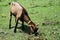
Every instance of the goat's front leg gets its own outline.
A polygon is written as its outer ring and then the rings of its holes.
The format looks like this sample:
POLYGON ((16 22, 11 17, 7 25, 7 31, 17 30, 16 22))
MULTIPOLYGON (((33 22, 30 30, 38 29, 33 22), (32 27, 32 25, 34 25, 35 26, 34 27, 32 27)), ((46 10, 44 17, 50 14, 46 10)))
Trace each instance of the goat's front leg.
POLYGON ((22 28, 24 31, 24 13, 22 16, 22 28))
POLYGON ((18 25, 18 17, 16 17, 16 22, 15 26, 14 33, 16 33, 16 29, 18 25))
POLYGON ((9 29, 11 29, 11 23, 12 17, 12 13, 10 11, 10 16, 9 25, 9 29))
POLYGON ((22 30, 24 30, 24 21, 22 21, 22 30))

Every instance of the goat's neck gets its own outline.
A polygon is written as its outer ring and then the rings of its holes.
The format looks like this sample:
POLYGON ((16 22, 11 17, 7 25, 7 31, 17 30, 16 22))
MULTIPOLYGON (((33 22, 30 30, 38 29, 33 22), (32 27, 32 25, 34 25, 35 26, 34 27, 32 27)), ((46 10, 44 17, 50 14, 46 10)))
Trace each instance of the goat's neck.
POLYGON ((34 24, 31 20, 29 21, 28 22, 29 25, 34 24))
POLYGON ((32 23, 30 22, 32 21, 28 21, 28 24, 32 23))
POLYGON ((31 21, 29 21, 28 24, 33 27, 36 25, 31 21))

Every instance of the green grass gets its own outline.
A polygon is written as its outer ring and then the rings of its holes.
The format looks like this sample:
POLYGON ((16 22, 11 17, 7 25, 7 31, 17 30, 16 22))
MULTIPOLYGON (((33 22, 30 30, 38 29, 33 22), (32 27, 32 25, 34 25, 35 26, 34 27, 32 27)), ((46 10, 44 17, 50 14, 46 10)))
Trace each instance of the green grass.
MULTIPOLYGON (((48 21, 46 20, 51 21, 55 23, 56 21, 60 22, 60 0, 50 0, 52 1, 46 0, 18 0, 19 3, 25 7, 28 12, 29 15, 32 21, 36 24, 38 24, 39 32, 40 34, 41 32, 40 39, 43 40, 41 39, 45 40, 43 39, 52 40, 60 40, 60 23, 58 24, 52 24, 46 25, 42 25, 42 23, 48 21), (57 16, 57 17, 56 18, 56 16, 57 16)), ((9 17, 10 19, 9 12, 9 8, 10 8, 8 4, 10 2, 12 2, 12 0, 8 1, 4 1, 2 0, 0 3, 0 40, 28 40, 29 35, 28 34, 23 32, 24 31, 20 32, 21 30, 22 29, 17 29, 17 33, 12 32, 14 31, 14 28, 9 30, 8 28, 9 28, 8 24, 9 26, 9 17)), ((12 22, 12 26, 16 25, 15 24, 15 19, 13 16, 12 22)), ((19 24, 18 27, 22 25, 20 24, 19 24)), ((21 22, 20 21, 20 23, 21 23, 21 22)))

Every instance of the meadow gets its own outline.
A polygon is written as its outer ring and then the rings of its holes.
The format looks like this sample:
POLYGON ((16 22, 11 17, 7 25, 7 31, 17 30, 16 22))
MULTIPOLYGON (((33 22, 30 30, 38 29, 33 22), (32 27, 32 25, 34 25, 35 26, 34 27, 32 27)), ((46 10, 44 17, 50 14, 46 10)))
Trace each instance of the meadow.
MULTIPOLYGON (((16 1, 20 3, 18 4, 21 4, 24 8, 25 6, 25 8, 27 11, 29 15, 29 16, 34 23, 37 24, 38 24, 38 28, 40 28, 38 30, 40 34, 39 37, 41 38, 38 40, 60 40, 60 0, 18 0, 16 1)), ((29 35, 20 29, 17 29, 17 33, 14 33, 14 28, 10 29, 9 28, 9 24, 10 12, 9 14, 10 10, 9 7, 10 9, 10 7, 8 3, 13 1, 15 0, 0 0, 0 40, 28 40, 28 37, 31 35, 29 35)), ((16 26, 15 25, 15 19, 13 15, 12 23, 12 27, 16 26)), ((19 22, 18 27, 22 26, 21 25, 21 21, 19 21, 20 23, 19 22)), ((35 40, 33 38, 30 40, 35 40)))

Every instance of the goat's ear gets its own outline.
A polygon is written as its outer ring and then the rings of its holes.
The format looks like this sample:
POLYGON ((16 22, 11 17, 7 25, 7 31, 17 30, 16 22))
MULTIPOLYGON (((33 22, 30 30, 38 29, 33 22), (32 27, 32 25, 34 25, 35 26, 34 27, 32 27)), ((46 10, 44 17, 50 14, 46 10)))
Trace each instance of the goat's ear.
POLYGON ((9 5, 11 4, 10 2, 9 5))
POLYGON ((38 26, 38 24, 35 25, 38 26))

